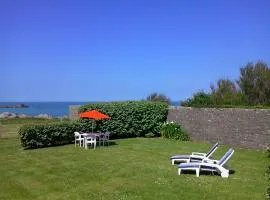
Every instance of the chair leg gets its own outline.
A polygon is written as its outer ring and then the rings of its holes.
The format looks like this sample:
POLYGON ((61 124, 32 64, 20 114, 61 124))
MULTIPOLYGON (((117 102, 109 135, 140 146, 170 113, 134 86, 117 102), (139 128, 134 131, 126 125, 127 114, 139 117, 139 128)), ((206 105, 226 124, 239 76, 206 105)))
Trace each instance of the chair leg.
POLYGON ((196 176, 199 177, 200 169, 198 169, 200 168, 196 169, 196 176))
POLYGON ((172 159, 172 165, 174 165, 174 159, 172 159))
POLYGON ((178 175, 181 175, 181 170, 182 169, 178 168, 178 175))

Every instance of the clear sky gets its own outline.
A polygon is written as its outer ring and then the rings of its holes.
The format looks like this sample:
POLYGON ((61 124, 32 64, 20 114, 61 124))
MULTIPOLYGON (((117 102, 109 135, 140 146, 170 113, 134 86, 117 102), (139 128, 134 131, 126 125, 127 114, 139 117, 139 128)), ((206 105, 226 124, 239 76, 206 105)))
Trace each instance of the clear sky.
POLYGON ((173 100, 182 100, 189 97, 195 92, 201 89, 208 91, 210 83, 214 83, 218 78, 229 78, 235 80, 239 75, 239 68, 248 62, 255 62, 262 59, 270 65, 270 0, 246 0, 204 1, 138 0, 96 0, 74 1, 62 0, 9 0, 0 2, 0 101, 101 101, 142 99, 152 92, 160 92, 168 96, 173 100))

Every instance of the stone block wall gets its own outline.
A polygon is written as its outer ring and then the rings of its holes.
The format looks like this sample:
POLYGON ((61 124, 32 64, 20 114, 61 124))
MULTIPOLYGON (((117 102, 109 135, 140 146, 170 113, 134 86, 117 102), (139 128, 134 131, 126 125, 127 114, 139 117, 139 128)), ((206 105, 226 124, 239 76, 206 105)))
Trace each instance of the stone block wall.
MULTIPOLYGON (((194 141, 195 140, 204 141, 214 143, 218 141, 222 144, 225 144, 231 146, 235 146, 248 148, 263 149, 270 143, 270 109, 249 109, 227 108, 218 109, 214 108, 197 108, 175 107, 170 107, 168 112, 167 121, 171 121, 178 122, 183 125, 194 141)), ((75 119, 79 118, 78 111, 80 105, 73 105, 69 107, 69 119, 75 119)))
POLYGON ((191 136, 195 140, 199 140, 214 143, 218 141, 222 144, 226 144, 232 146, 237 146, 249 148, 262 149, 266 147, 266 145, 270 143, 270 109, 247 109, 225 108, 220 109, 212 108, 191 108, 181 107, 179 108, 175 108, 169 109, 167 120, 181 123, 191 136))

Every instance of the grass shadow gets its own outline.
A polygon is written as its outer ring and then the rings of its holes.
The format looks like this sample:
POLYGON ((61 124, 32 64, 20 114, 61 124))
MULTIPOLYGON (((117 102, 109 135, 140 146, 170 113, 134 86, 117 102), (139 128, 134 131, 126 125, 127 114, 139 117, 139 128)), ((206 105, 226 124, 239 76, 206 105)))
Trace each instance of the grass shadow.
MULTIPOLYGON (((200 177, 201 175, 210 176, 219 176, 221 175, 217 172, 207 171, 200 171, 200 177)), ((184 170, 180 173, 183 174, 197 175, 195 174, 197 173, 193 170, 184 170)), ((229 174, 235 174, 235 170, 229 170, 229 174)))

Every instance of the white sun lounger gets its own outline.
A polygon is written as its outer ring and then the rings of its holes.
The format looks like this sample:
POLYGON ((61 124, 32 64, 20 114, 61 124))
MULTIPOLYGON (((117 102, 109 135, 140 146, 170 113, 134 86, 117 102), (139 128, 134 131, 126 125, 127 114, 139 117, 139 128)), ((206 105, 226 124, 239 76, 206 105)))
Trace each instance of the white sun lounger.
POLYGON ((175 163, 175 161, 182 162, 188 162, 186 163, 193 162, 201 162, 202 160, 206 160, 210 158, 213 153, 215 152, 218 147, 219 144, 217 142, 209 151, 208 153, 204 153, 194 152, 193 151, 191 155, 175 155, 171 157, 170 157, 172 165, 176 164, 175 163))
POLYGON ((229 176, 229 169, 226 169, 224 166, 225 164, 230 158, 233 155, 234 151, 231 147, 226 153, 220 160, 205 160, 202 162, 186 163, 182 163, 178 165, 178 174, 181 175, 182 170, 195 170, 196 172, 196 176, 199 177, 200 173, 200 171, 210 171, 219 173, 223 178, 228 178, 229 176))

